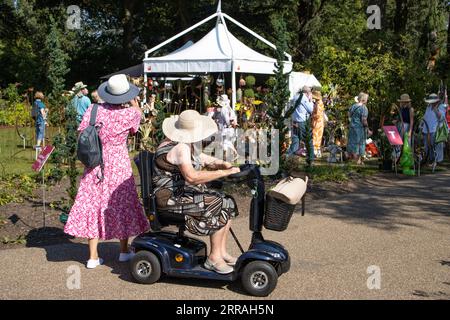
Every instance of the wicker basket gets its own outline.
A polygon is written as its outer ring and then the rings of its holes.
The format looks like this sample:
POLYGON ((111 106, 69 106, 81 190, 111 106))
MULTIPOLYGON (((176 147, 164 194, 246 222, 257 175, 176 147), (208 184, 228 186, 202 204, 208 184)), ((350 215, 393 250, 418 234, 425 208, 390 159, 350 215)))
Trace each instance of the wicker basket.
POLYGON ((289 223, 293 213, 296 205, 288 204, 280 200, 274 198, 267 194, 266 199, 266 212, 264 220, 264 227, 269 230, 278 231, 283 231, 287 229, 289 223))

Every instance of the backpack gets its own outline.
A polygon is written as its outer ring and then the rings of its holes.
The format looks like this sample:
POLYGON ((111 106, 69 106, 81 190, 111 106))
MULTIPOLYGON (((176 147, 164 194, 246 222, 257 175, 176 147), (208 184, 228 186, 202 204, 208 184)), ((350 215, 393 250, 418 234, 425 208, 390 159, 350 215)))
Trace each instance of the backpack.
POLYGON ((33 104, 32 108, 31 109, 31 115, 32 119, 36 121, 37 119, 39 110, 38 103, 36 100, 33 104))
POLYGON ((104 177, 103 173, 104 167, 102 152, 102 145, 101 141, 99 137, 99 132, 102 126, 96 126, 96 120, 98 108, 98 104, 94 104, 91 113, 89 126, 82 131, 78 139, 77 157, 88 169, 92 169, 101 166, 101 171, 100 176, 97 176, 101 182, 104 177))

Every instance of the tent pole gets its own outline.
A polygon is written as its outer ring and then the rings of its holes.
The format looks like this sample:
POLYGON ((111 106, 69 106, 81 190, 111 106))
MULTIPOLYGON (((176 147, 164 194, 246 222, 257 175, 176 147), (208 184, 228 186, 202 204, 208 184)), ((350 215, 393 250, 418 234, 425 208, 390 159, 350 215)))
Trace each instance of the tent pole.
POLYGON ((236 90, 236 80, 235 63, 233 59, 232 64, 232 107, 234 111, 235 109, 237 100, 236 102, 237 95, 236 90))
POLYGON ((148 79, 147 74, 144 70, 144 87, 143 91, 144 95, 143 102, 145 105, 147 102, 147 85, 148 79))

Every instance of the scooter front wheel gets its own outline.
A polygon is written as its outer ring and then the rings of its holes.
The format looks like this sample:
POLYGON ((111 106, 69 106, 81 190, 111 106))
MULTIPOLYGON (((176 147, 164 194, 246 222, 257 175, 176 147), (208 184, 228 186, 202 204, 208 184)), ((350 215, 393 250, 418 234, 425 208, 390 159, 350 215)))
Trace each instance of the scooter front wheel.
POLYGON ((244 289, 250 294, 254 296, 261 297, 265 297, 271 294, 276 287, 278 279, 278 275, 274 267, 269 263, 262 261, 254 261, 246 265, 243 271, 241 279, 244 289))
POLYGON ((158 281, 161 275, 161 266, 158 258, 152 253, 148 251, 139 251, 133 258, 130 263, 131 267, 131 272, 133 277, 138 283, 145 284, 152 284, 158 281))

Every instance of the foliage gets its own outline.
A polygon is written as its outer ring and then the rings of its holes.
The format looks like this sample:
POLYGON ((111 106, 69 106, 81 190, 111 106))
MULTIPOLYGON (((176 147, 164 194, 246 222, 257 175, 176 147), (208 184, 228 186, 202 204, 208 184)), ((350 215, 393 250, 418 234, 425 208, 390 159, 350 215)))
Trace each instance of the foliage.
POLYGON ((77 130, 78 126, 76 109, 70 100, 64 110, 65 115, 64 120, 64 132, 61 133, 55 136, 53 140, 53 145, 55 149, 50 159, 51 162, 55 164, 55 166, 51 171, 51 176, 55 181, 59 181, 66 175, 68 176, 70 184, 67 190, 69 201, 68 206, 72 206, 77 193, 77 178, 79 174, 76 166, 77 156, 77 144, 78 134, 77 130))
POLYGON ((154 121, 153 125, 156 131, 154 136, 155 138, 155 144, 158 145, 164 140, 165 136, 162 130, 162 125, 166 117, 167 117, 166 110, 164 103, 161 101, 157 101, 155 104, 155 108, 157 111, 157 115, 155 120, 154 121))
POLYGON ((255 98, 255 94, 253 89, 249 88, 247 89, 245 89, 244 92, 244 97, 252 99, 255 98))
POLYGON ((9 203, 22 203, 26 197, 31 197, 34 189, 37 188, 37 184, 34 178, 28 175, 17 175, 13 174, 11 175, 7 175, 2 177, 0 181, 0 207, 9 203))
POLYGON ((377 137, 374 139, 377 141, 377 145, 381 154, 381 159, 384 160, 390 160, 392 159, 392 155, 393 149, 389 142, 387 137, 383 129, 379 129, 378 132, 377 137))
POLYGON ((78 135, 77 130, 78 126, 77 117, 77 112, 75 106, 71 103, 69 103, 65 111, 66 117, 65 134, 66 132, 65 140, 66 144, 68 167, 66 172, 69 179, 69 186, 67 191, 69 198, 69 206, 71 207, 75 200, 77 193, 77 183, 78 171, 76 167, 77 155, 77 143, 78 135))
POLYGON ((4 99, 0 99, 0 125, 12 126, 16 125, 23 126, 27 125, 30 121, 30 107, 26 105, 18 91, 18 86, 15 84, 9 84, 9 86, 2 91, 2 95, 4 99))
POLYGON ((256 82, 256 80, 254 76, 253 76, 250 75, 245 78, 247 88, 251 88, 255 86, 256 82))
POLYGON ((64 102, 64 98, 62 95, 65 85, 65 76, 69 71, 67 66, 69 59, 68 54, 63 50, 61 40, 62 34, 58 28, 59 27, 51 15, 50 20, 50 32, 45 44, 45 49, 48 53, 47 67, 46 72, 51 91, 49 95, 50 108, 49 117, 50 122, 55 125, 58 126, 63 124, 64 110, 61 106, 65 105, 64 102))
POLYGON ((290 117, 295 110, 293 105, 287 111, 286 109, 290 94, 288 84, 288 79, 284 72, 284 67, 285 53, 287 48, 286 25, 283 19, 273 21, 276 30, 278 42, 276 43, 277 49, 277 62, 276 64, 274 86, 271 88, 272 92, 269 97, 267 114, 270 118, 271 125, 278 130, 280 135, 279 144, 280 156, 279 163, 282 163, 281 152, 283 145, 286 140, 286 136, 288 132, 288 128, 285 123, 290 117))
POLYGON ((22 244, 22 245, 26 244, 27 240, 25 235, 20 235, 15 239, 10 239, 8 236, 2 237, 1 242, 4 244, 22 244))

